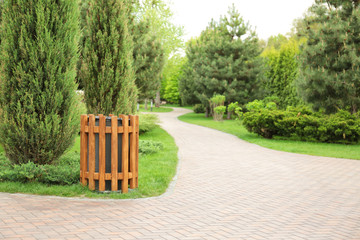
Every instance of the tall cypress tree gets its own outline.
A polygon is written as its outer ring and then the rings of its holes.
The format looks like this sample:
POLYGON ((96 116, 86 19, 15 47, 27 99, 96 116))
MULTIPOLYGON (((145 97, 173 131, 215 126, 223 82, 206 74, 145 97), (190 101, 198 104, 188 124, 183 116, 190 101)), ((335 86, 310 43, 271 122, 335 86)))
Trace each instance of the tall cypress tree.
POLYGON ((140 20, 133 24, 132 34, 134 43, 134 49, 133 53, 134 59, 134 65, 136 80, 136 86, 138 87, 140 100, 150 99, 154 97, 156 92, 160 86, 160 76, 165 63, 165 54, 164 49, 161 44, 160 40, 152 31, 151 33, 150 23, 148 19, 140 20))
POLYGON ((135 83, 135 75, 133 67, 133 45, 131 36, 128 29, 129 13, 132 4, 130 0, 91 0, 89 7, 87 19, 87 33, 88 37, 85 40, 85 45, 83 53, 82 73, 81 75, 84 86, 85 94, 85 100, 89 113, 98 114, 127 114, 135 112, 137 97, 137 89, 135 83))
POLYGON ((262 55, 265 59, 267 67, 268 67, 266 73, 267 79, 266 84, 266 88, 272 96, 278 97, 279 101, 278 103, 280 107, 285 109, 288 106, 295 106, 301 103, 296 91, 295 81, 298 76, 299 69, 298 62, 296 58, 299 53, 299 42, 292 38, 288 40, 286 37, 282 38, 280 34, 278 37, 279 41, 274 41, 275 38, 270 38, 273 42, 265 49, 262 55))
POLYGON ((5 150, 7 156, 15 163, 24 163, 30 161, 39 164, 46 164, 51 163, 59 157, 73 142, 76 133, 78 129, 76 111, 75 79, 76 71, 76 63, 78 58, 79 20, 79 12, 77 2, 72 0, 57 1, 53 0, 38 0, 34 1, 22 0, 6 0, 3 6, 3 22, 1 31, 3 38, 1 44, 0 102, 1 106, 0 123, 0 141, 5 150))
POLYGON ((360 11, 358 0, 316 0, 316 2, 310 9, 310 15, 304 19, 306 25, 305 34, 308 40, 303 50, 300 58, 301 66, 300 77, 298 83, 298 88, 305 101, 312 103, 315 109, 324 108, 328 113, 333 112, 339 109, 347 109, 354 113, 359 110, 360 102, 360 11))

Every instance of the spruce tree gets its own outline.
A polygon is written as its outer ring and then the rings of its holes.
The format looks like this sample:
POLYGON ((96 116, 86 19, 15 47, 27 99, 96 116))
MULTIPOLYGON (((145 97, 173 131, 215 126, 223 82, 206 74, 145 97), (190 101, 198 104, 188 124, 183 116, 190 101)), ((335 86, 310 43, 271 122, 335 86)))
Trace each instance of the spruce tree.
POLYGON ((336 0, 317 0, 315 4, 311 7, 309 16, 304 19, 306 26, 304 34, 308 40, 302 51, 300 59, 301 66, 300 77, 298 83, 298 88, 305 101, 312 104, 315 109, 324 109, 329 113, 337 111, 339 109, 347 109, 353 113, 358 111, 360 104, 360 13, 359 6, 360 2, 355 0, 346 0, 342 1, 336 0))
POLYGON ((261 96, 261 75, 263 67, 262 60, 259 56, 260 50, 258 39, 255 33, 250 27, 242 18, 234 6, 228 10, 228 16, 221 17, 219 22, 212 21, 206 30, 202 32, 200 38, 189 43, 187 53, 189 64, 193 67, 192 78, 194 81, 194 94, 205 106, 209 107, 209 99, 215 94, 225 95, 227 103, 238 101, 242 105, 261 96))
POLYGON ((128 26, 129 22, 129 12, 132 4, 130 0, 91 0, 88 11, 86 31, 88 36, 85 40, 81 77, 84 85, 85 95, 85 100, 89 113, 96 114, 129 114, 135 112, 137 99, 137 89, 135 83, 135 75, 133 67, 133 47, 132 38, 129 32, 128 26))
POLYGON ((31 161, 37 164, 49 164, 55 161, 73 143, 75 135, 79 128, 77 119, 76 86, 75 82, 76 64, 78 58, 79 20, 79 12, 77 2, 72 0, 57 1, 53 0, 39 0, 35 1, 21 0, 8 0, 4 2, 2 15, 3 23, 1 29, 3 38, 1 43, 0 100, 1 109, 0 120, 0 141, 8 157, 15 163, 24 163, 31 161))

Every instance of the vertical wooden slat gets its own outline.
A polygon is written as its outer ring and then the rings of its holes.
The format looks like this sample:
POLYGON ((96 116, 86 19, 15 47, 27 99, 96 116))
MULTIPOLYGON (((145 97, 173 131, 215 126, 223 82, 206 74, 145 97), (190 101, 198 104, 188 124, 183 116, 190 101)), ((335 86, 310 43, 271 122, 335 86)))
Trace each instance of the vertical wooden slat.
POLYGON ((86 115, 81 115, 80 132, 80 166, 81 178, 81 182, 83 185, 87 185, 87 180, 86 176, 87 168, 87 135, 85 132, 85 126, 87 125, 88 121, 88 116, 86 115))
POLYGON ((111 119, 111 190, 114 191, 118 191, 118 135, 117 131, 118 125, 118 120, 116 116, 112 116, 111 119))
POLYGON ((122 187, 122 193, 127 193, 128 191, 128 182, 129 154, 129 120, 128 116, 124 115, 119 115, 120 118, 122 118, 122 125, 124 130, 122 136, 122 170, 123 174, 122 187))
POLYGON ((95 116, 91 114, 92 115, 89 115, 89 157, 89 173, 88 177, 89 181, 89 189, 91 190, 95 190, 94 171, 95 173, 95 135, 94 131, 95 121, 95 116))
POLYGON ((136 116, 135 123, 136 121, 136 150, 135 148, 136 153, 135 164, 136 180, 136 187, 138 187, 138 181, 139 171, 138 167, 139 163, 139 116, 136 116))
POLYGON ((99 114, 99 191, 105 191, 105 158, 106 158, 105 154, 106 149, 105 146, 105 142, 106 122, 106 117, 101 114, 99 114))
POLYGON ((136 181, 135 177, 136 171, 135 164, 136 160, 136 119, 134 115, 130 116, 130 124, 133 131, 132 132, 130 135, 130 172, 132 173, 132 177, 130 180, 130 187, 131 189, 135 189, 136 187, 136 181))

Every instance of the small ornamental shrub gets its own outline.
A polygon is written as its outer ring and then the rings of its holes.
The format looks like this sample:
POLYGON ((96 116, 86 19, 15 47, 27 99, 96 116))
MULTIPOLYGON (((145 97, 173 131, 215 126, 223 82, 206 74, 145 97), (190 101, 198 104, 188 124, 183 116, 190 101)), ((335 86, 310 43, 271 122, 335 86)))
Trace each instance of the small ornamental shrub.
POLYGON ((47 184, 68 185, 74 184, 79 182, 79 174, 80 170, 79 161, 79 153, 69 153, 60 158, 54 165, 39 165, 32 162, 25 163, 19 164, 12 164, 4 155, 0 155, 0 181, 28 182, 38 182, 47 184))
POLYGON ((223 120, 223 116, 226 110, 226 107, 224 106, 219 106, 215 108, 214 109, 214 120, 217 121, 221 121, 223 120))
POLYGON ((139 114, 139 130, 140 134, 142 134, 151 130, 157 127, 158 127, 159 120, 157 116, 153 114, 139 114))
POLYGON ((224 106, 225 98, 225 96, 217 94, 216 94, 210 99, 209 103, 210 102, 211 113, 213 114, 213 117, 215 121, 219 121, 223 119, 223 115, 226 110, 226 107, 225 110, 222 114, 222 108, 219 108, 216 112, 215 109, 220 106, 224 106))
POLYGON ((228 113, 230 114, 230 118, 235 118, 235 117, 237 114, 238 113, 241 111, 242 111, 242 109, 239 105, 238 102, 234 102, 236 103, 230 103, 227 108, 228 113))
POLYGON ((358 143, 360 140, 360 121, 359 114, 351 114, 346 111, 340 111, 335 114, 327 115, 317 112, 313 112, 306 108, 302 107, 295 108, 293 107, 286 110, 276 110, 262 109, 258 111, 253 111, 245 113, 243 117, 243 125, 251 132, 253 132, 266 138, 271 138, 274 136, 286 137, 306 141, 313 141, 335 143, 358 143))
POLYGON ((164 145, 160 142, 149 140, 139 140, 139 153, 142 154, 150 154, 155 153, 163 149, 164 145))
POLYGON ((205 113, 206 110, 204 105, 200 104, 195 104, 193 108, 193 111, 196 113, 205 113))
POLYGON ((245 106, 247 111, 258 111, 262 109, 266 109, 273 110, 277 109, 277 105, 276 102, 273 101, 269 98, 267 98, 263 100, 255 100, 246 104, 246 106, 245 106))

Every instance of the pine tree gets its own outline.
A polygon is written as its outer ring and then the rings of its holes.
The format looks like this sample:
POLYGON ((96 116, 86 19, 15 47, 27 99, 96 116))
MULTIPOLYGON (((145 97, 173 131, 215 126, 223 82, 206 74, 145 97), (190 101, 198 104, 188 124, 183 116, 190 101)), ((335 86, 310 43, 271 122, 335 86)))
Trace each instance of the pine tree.
POLYGON ((82 73, 85 95, 85 100, 89 113, 98 114, 129 114, 134 112, 136 108, 137 96, 137 89, 135 83, 135 75, 133 67, 133 47, 132 38, 129 32, 128 26, 129 22, 129 10, 132 6, 131 0, 91 0, 88 12, 87 21, 87 32, 88 36, 85 40, 85 44, 83 56, 82 73))
POLYGON ((307 43, 303 49, 300 60, 301 64, 301 68, 300 77, 298 83, 298 88, 305 101, 312 104, 315 109, 324 109, 329 113, 337 111, 339 109, 348 109, 353 113, 357 112, 360 104, 360 16, 359 1, 355 0, 331 0, 325 1, 317 0, 315 4, 310 8, 311 15, 303 20, 306 22, 305 35, 308 39, 307 43))
POLYGON ((21 0, 9 0, 4 2, 2 19, 3 23, 1 29, 3 38, 1 43, 0 100, 1 109, 0 120, 0 141, 8 157, 15 163, 25 163, 29 161, 39 164, 49 164, 55 161, 73 143, 75 135, 78 130, 76 94, 75 78, 79 35, 79 14, 77 2, 72 0, 55 1, 51 0, 39 0, 35 1, 21 0))
POLYGON ((189 44, 187 54, 190 64, 193 68, 192 78, 195 82, 194 94, 205 106, 209 107, 209 99, 215 94, 225 95, 227 103, 238 101, 242 105, 261 96, 260 82, 262 69, 262 59, 259 57, 260 53, 260 49, 257 36, 244 21, 234 6, 229 9, 228 16, 222 17, 219 22, 212 21, 206 30, 203 31, 199 39, 189 44))

